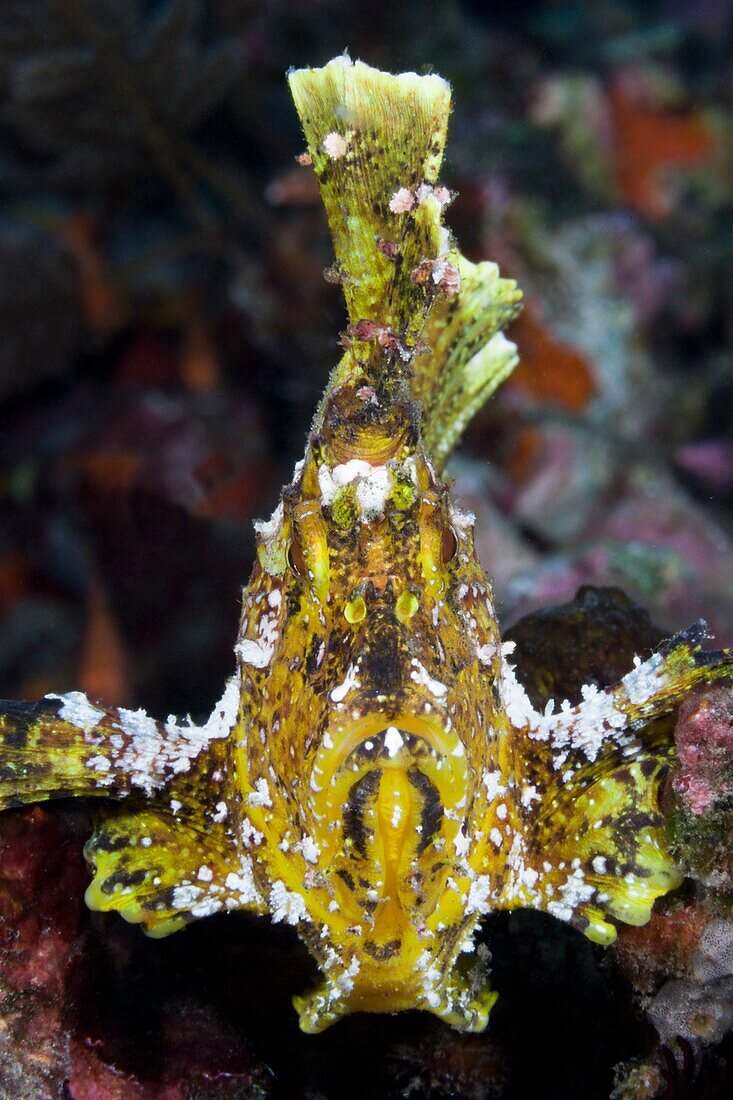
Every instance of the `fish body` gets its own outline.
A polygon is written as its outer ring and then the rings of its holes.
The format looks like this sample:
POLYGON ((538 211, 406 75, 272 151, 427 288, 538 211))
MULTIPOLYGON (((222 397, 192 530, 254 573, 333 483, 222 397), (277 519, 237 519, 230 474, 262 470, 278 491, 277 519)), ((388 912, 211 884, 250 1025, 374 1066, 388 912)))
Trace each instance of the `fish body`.
POLYGON ((116 911, 160 937, 208 914, 245 909, 294 925, 321 968, 322 984, 294 1000, 305 1031, 320 1031, 348 1012, 424 1009, 465 1031, 485 1028, 494 999, 474 933, 487 913, 519 907, 542 909, 604 944, 615 938, 614 921, 646 922, 655 899, 681 881, 667 847, 657 788, 672 756, 670 718, 690 687, 730 672, 731 654, 702 652, 700 630, 678 636, 608 690, 585 687, 582 702, 534 710, 511 666, 511 646, 501 643, 489 580, 475 554, 472 516, 461 510, 444 475, 445 463, 468 420, 515 365, 517 351, 501 330, 519 312, 519 290, 490 263, 472 264, 460 254, 441 220, 451 194, 437 181, 450 106, 449 86, 438 76, 388 75, 340 56, 323 68, 291 72, 289 80, 326 207, 349 317, 343 348, 314 419, 305 453, 271 518, 257 525, 257 561, 246 589, 236 647, 237 670, 207 723, 199 726, 98 704, 75 692, 30 704, 6 703, 0 711, 0 804, 9 807, 67 794, 104 799, 100 822, 85 850, 94 874, 86 897, 91 908, 116 911))

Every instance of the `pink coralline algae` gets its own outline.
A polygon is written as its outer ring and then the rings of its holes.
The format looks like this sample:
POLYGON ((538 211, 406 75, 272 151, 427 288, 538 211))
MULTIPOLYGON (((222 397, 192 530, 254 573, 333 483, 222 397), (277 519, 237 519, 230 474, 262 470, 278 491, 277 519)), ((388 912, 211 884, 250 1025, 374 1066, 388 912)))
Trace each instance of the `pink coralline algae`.
POLYGON ((725 795, 733 792, 733 782, 730 777, 730 763, 733 758, 733 692, 729 686, 721 685, 706 688, 704 692, 692 694, 680 707, 675 733, 679 766, 679 770, 673 781, 674 788, 687 808, 697 815, 704 814, 725 795))

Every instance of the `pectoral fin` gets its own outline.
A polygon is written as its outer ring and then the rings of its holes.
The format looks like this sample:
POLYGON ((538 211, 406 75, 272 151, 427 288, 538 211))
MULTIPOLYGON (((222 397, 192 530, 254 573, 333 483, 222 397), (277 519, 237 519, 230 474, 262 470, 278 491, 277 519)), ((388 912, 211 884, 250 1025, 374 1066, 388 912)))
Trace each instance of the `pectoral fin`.
POLYGON ((81 692, 51 695, 36 703, 0 701, 0 809, 69 796, 119 798, 137 794, 149 798, 168 788, 175 779, 191 772, 204 753, 228 736, 236 721, 239 698, 239 683, 232 679, 208 721, 203 726, 154 719, 141 710, 132 711, 91 701, 81 692))
POLYGON ((175 813, 149 811, 131 812, 121 808, 107 810, 102 821, 85 847, 85 855, 95 873, 86 893, 86 901, 91 910, 118 911, 127 921, 140 924, 148 935, 158 938, 168 935, 196 919, 232 909, 265 912, 265 907, 254 883, 251 860, 226 839, 224 828, 176 819, 175 813))
MULTIPOLYGON (((617 684, 605 690, 586 688, 580 705, 564 704, 558 713, 534 711, 509 666, 505 669, 503 688, 509 712, 521 729, 519 752, 515 755, 514 820, 511 828, 494 834, 501 840, 495 866, 504 861, 504 881, 497 895, 497 908, 537 907, 572 924, 598 943, 611 943, 617 934, 609 918, 638 926, 649 919, 655 899, 677 886, 681 879, 668 848, 666 823, 659 804, 660 785, 674 757, 673 736, 675 709, 693 686, 733 674, 733 651, 705 652, 700 648, 705 629, 696 627, 670 640, 648 662, 640 663, 617 684)), ((496 804, 491 805, 489 827, 495 827, 496 804)))

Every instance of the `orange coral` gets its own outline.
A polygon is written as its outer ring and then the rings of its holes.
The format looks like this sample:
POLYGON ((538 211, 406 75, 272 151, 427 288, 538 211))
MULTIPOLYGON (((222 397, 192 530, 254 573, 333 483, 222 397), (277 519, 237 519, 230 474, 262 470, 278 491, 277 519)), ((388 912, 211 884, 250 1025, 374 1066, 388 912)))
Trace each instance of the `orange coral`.
POLYGON ((663 218, 670 212, 672 197, 664 179, 665 170, 672 168, 688 168, 698 166, 709 160, 713 152, 712 136, 700 113, 688 110, 676 113, 651 103, 628 86, 628 82, 618 78, 611 89, 609 98, 615 137, 615 167, 617 187, 623 200, 637 212, 652 219, 663 218))
POLYGON ((520 353, 520 360, 509 382, 509 386, 515 386, 535 398, 560 405, 571 411, 578 411, 585 408, 597 391, 591 364, 588 359, 576 349, 559 341, 539 320, 536 308, 527 302, 524 311, 513 325, 512 334, 520 353))

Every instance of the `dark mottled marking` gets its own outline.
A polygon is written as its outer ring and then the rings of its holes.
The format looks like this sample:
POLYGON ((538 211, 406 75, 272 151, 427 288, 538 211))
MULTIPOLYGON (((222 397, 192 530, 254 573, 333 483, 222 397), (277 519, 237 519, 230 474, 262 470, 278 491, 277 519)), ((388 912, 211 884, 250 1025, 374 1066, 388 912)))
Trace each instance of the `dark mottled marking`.
POLYGON ((380 961, 386 961, 398 954, 401 948, 401 939, 395 939, 379 946, 371 940, 364 941, 363 950, 374 959, 380 961))
POLYGON ((438 790, 430 779, 420 771, 412 768, 408 773, 408 780, 420 795, 422 800, 421 813, 422 834, 417 849, 417 854, 421 855, 425 850, 439 828, 443 817, 443 808, 438 790))
POLYGON ((26 748, 28 740, 28 727, 26 723, 22 721, 18 721, 3 727, 2 738, 3 744, 10 749, 19 750, 26 748))
POLYGON ((355 891, 355 883, 353 878, 349 872, 345 869, 338 869, 336 873, 351 891, 355 891))
POLYGON ((140 869, 132 872, 122 869, 109 876, 101 885, 100 889, 104 894, 109 895, 113 893, 117 885, 124 887, 134 887, 140 885, 147 877, 148 871, 144 869, 140 869))
POLYGON ((94 836, 90 846, 90 851, 115 852, 130 846, 130 838, 126 836, 103 833, 98 833, 94 836))
POLYGON ((377 769, 367 773, 352 786, 343 816, 345 837, 351 840, 357 852, 363 857, 367 858, 367 845, 371 831, 367 827, 364 821, 364 816, 367 806, 375 797, 381 778, 381 770, 377 769))
POLYGON ((311 640, 306 657, 305 670, 308 677, 312 677, 316 675, 318 671, 318 654, 324 638, 315 633, 311 640))

